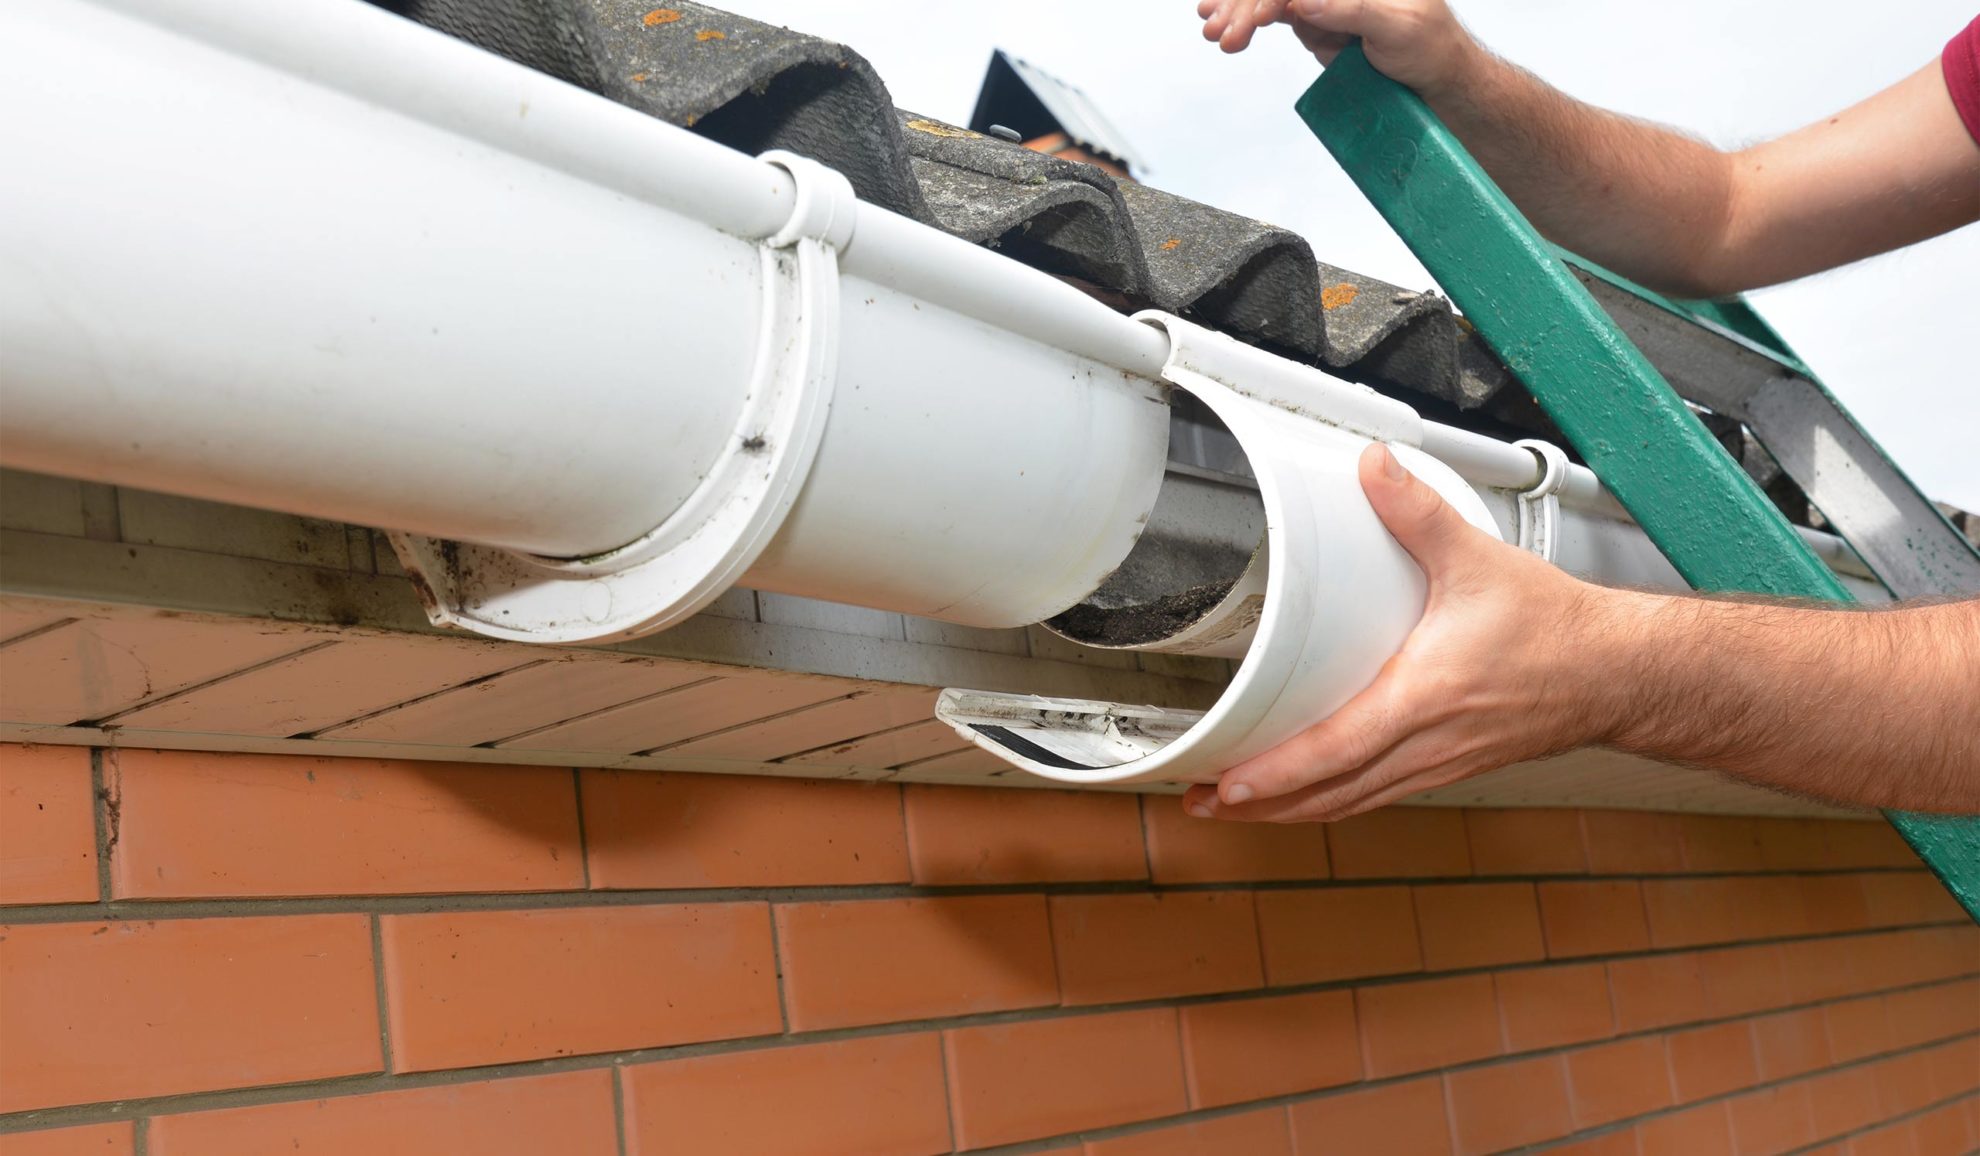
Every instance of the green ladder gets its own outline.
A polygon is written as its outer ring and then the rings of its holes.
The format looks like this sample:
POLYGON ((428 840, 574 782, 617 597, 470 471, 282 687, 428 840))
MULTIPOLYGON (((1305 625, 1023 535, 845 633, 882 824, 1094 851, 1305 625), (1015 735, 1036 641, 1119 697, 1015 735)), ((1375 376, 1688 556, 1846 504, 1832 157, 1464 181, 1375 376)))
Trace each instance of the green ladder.
MULTIPOLYGON (((1980 593, 1980 556, 1901 472, 1768 326, 1743 301, 1681 302, 1659 296, 1548 244, 1418 96, 1373 69, 1357 44, 1344 50, 1295 105, 1302 118, 1685 579, 1696 589, 1852 601, 1849 593, 1672 387, 1714 412, 1740 420, 1897 597, 1980 593)), ((1892 824, 1975 919, 1980 921, 1980 818, 1885 812, 1892 824)))

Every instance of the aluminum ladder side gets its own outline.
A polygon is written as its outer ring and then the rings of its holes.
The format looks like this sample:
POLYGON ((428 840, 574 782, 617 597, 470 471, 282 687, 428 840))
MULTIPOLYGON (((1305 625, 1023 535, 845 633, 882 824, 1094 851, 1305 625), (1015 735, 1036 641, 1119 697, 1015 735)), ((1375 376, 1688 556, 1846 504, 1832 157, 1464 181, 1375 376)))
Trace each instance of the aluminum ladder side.
MULTIPOLYGON (((1296 103, 1298 114, 1693 588, 1851 602, 1849 594, 1673 388, 1675 379, 1703 406, 1741 420, 1897 597, 1980 593, 1980 557, 1743 300, 1691 304, 1663 298, 1548 244, 1415 92, 1375 71, 1357 45, 1346 48, 1296 103)), ((1887 818, 1974 919, 1980 920, 1980 817, 1886 811, 1887 818)))

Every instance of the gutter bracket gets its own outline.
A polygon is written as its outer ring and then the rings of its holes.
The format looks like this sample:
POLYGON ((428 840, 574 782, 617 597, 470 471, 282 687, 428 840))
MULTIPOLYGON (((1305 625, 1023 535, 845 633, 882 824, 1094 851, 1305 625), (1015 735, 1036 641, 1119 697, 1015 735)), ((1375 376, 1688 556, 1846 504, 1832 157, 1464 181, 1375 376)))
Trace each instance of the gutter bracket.
POLYGON ((1512 444, 1531 452, 1539 461, 1542 476, 1533 486, 1517 494, 1518 526, 1518 546, 1535 554, 1551 564, 1555 562, 1558 548, 1560 517, 1558 494, 1567 477, 1569 463, 1564 451, 1552 443, 1537 439, 1522 439, 1512 444))
POLYGON ((594 643, 630 638, 676 625, 705 607, 738 581, 770 543, 802 490, 824 432, 836 378, 840 316, 839 255, 852 240, 859 210, 856 194, 842 173, 780 149, 758 158, 790 174, 797 192, 791 216, 759 245, 764 304, 753 369, 731 437, 696 490, 657 528, 621 547, 584 558, 557 558, 472 543, 444 541, 398 531, 388 535, 434 624, 506 640, 553 644, 594 643))

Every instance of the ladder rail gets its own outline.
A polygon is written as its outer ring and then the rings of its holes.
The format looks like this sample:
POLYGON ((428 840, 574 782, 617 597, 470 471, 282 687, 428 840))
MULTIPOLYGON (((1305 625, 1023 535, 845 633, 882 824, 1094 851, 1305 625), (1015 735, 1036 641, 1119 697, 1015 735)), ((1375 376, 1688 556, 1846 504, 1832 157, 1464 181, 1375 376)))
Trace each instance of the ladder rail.
POLYGON ((1741 298, 1699 303, 1678 301, 1650 291, 1567 251, 1554 248, 1612 320, 1664 376, 1681 397, 1745 424, 1785 473, 1897 598, 1980 593, 1980 554, 1761 317, 1741 298))

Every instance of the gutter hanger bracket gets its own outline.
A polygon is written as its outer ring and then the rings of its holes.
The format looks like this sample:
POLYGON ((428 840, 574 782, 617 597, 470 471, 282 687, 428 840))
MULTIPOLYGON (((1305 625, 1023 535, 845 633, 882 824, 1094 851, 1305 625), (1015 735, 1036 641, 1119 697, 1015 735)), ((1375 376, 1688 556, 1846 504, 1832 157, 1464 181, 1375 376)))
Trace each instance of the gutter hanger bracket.
POLYGON ((840 313, 839 254, 852 240, 860 205, 847 178, 816 161, 774 150, 759 158, 791 174, 797 189, 791 216, 759 245, 763 306, 754 365, 731 436, 697 489, 657 527, 628 544, 587 558, 557 558, 400 532, 388 535, 434 623, 506 640, 556 644, 603 642, 638 636, 677 624, 706 606, 741 578, 775 536, 804 485, 823 435, 836 377, 840 313))
POLYGON ((1549 563, 1555 562, 1558 548, 1560 519, 1559 492, 1568 477, 1569 463, 1564 451, 1552 443, 1537 439, 1522 439, 1512 444, 1531 452, 1539 461, 1542 472, 1539 481, 1517 495, 1518 523, 1518 546, 1534 553, 1549 563))

